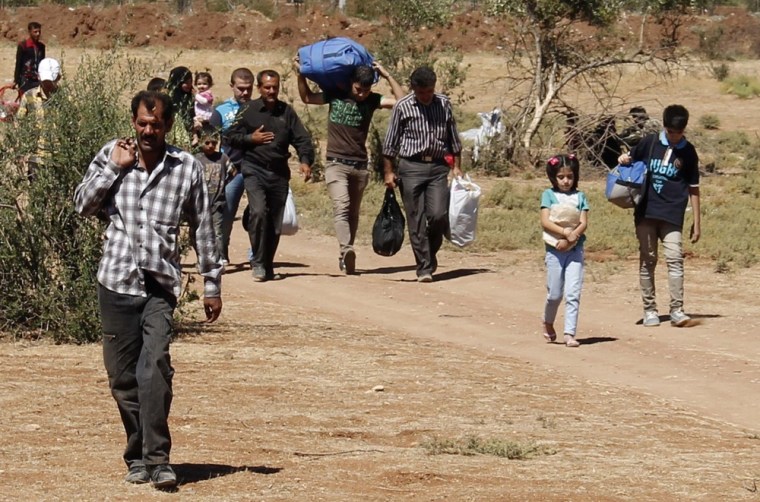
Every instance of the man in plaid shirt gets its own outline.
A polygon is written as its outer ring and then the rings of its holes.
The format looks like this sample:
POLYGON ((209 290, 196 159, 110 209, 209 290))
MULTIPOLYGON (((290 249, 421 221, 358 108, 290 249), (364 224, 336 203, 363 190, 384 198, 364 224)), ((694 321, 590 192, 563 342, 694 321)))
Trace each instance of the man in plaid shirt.
POLYGON ((98 293, 103 333, 103 354, 111 391, 117 403, 127 436, 127 446, 123 457, 128 467, 127 483, 151 483, 159 489, 176 486, 176 476, 169 464, 171 441, 168 425, 168 418, 172 397, 172 369, 169 351, 173 314, 180 291, 179 223, 183 215, 195 232, 199 271, 204 280, 204 306, 208 323, 219 318, 222 307, 220 292, 222 265, 216 247, 203 168, 192 155, 166 143, 165 136, 173 124, 173 107, 169 97, 161 92, 141 91, 132 99, 131 108, 135 138, 124 138, 108 142, 94 158, 75 194, 76 210, 83 216, 104 215, 109 219, 103 253, 98 272, 98 293))

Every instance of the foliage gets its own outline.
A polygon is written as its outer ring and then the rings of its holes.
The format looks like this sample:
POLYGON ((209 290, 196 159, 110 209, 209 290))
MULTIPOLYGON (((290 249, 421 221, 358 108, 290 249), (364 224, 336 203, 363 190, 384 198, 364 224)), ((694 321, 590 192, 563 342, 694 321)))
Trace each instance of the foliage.
POLYGON ((701 126, 706 129, 711 130, 715 130, 720 128, 720 120, 717 115, 711 114, 705 114, 700 117, 699 121, 701 126))
POLYGON ((75 75, 66 75, 59 90, 46 108, 43 126, 38 128, 35 116, 30 114, 14 123, 6 124, 0 143, 0 271, 0 285, 4 306, 0 314, 0 330, 19 336, 51 336, 56 342, 69 341, 82 342, 96 340, 99 336, 96 291, 96 274, 102 242, 102 226, 98 222, 81 218, 74 213, 72 196, 93 156, 109 139, 129 133, 129 113, 121 98, 133 89, 136 81, 146 79, 148 74, 138 62, 115 53, 92 57, 84 56, 75 75), (39 144, 45 151, 46 164, 36 170, 33 181, 28 181, 24 159, 37 152, 39 144))
POLYGON ((539 455, 548 455, 556 453, 555 451, 530 442, 523 443, 504 439, 483 439, 476 436, 468 436, 462 439, 431 438, 425 441, 421 445, 429 454, 434 455, 444 454, 469 456, 474 455, 488 455, 515 460, 524 460, 539 455))
POLYGON ((748 99, 760 95, 760 82, 757 78, 746 75, 738 75, 725 79, 722 92, 735 95, 741 99, 748 99))
POLYGON ((724 63, 714 66, 710 66, 710 71, 712 75, 717 81, 721 82, 725 81, 728 77, 730 72, 728 65, 724 63))

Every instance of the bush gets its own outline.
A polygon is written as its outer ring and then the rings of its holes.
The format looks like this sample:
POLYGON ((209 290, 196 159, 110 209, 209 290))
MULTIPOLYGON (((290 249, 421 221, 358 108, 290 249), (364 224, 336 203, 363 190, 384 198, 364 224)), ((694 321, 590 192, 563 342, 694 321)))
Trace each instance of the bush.
POLYGON ((721 82, 725 81, 728 77, 730 72, 728 65, 724 63, 720 63, 722 64, 715 66, 711 66, 710 69, 712 75, 717 81, 721 82))
POLYGON ((720 128, 720 119, 716 115, 710 114, 706 114, 701 116, 699 121, 701 126, 705 129, 712 130, 716 130, 720 128))
POLYGON ((756 78, 745 75, 739 75, 725 80, 723 88, 724 92, 729 94, 733 94, 742 99, 748 99, 760 95, 760 82, 756 78))
POLYGON ((43 128, 36 128, 35 117, 30 115, 7 126, 0 140, 0 270, 0 288, 4 307, 0 312, 0 330, 15 336, 50 337, 57 342, 86 342, 98 340, 100 333, 96 293, 96 273, 101 251, 103 226, 95 220, 81 218, 74 212, 73 193, 96 152, 110 139, 130 133, 129 108, 121 97, 133 93, 137 82, 147 80, 149 69, 114 52, 96 57, 82 57, 77 74, 64 76, 61 87, 46 107, 43 128), (22 158, 36 152, 40 136, 48 147, 49 159, 45 167, 37 169, 35 179, 29 183, 22 158))

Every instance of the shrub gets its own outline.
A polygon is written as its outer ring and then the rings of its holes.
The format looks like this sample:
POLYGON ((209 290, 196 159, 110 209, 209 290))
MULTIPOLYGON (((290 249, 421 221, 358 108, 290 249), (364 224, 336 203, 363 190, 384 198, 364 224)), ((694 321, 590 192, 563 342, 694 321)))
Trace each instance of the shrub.
POLYGON ((740 75, 729 78, 724 81, 723 89, 724 93, 733 94, 742 99, 748 99, 760 95, 760 82, 756 78, 745 75, 740 75))
POLYGON ((705 129, 711 130, 715 130, 719 129, 720 125, 720 119, 716 115, 712 114, 706 114, 701 116, 699 121, 701 126, 705 129))
POLYGON ((0 287, 4 308, 0 310, 0 330, 15 336, 49 336, 57 342, 85 342, 97 340, 100 335, 96 293, 96 273, 102 245, 102 225, 95 220, 81 218, 74 212, 73 193, 96 152, 110 139, 130 133, 129 111, 121 96, 133 93, 137 83, 146 81, 150 71, 136 61, 113 52, 95 57, 83 57, 75 75, 65 75, 59 90, 45 109, 44 127, 38 129, 31 115, 7 125, 0 139, 0 270, 0 287), (37 170, 35 179, 29 183, 22 158, 36 151, 40 136, 50 146, 47 166, 37 170))
POLYGON ((719 65, 710 67, 710 72, 711 70, 712 75, 717 81, 721 82, 725 81, 728 77, 730 72, 727 64, 722 63, 719 65))

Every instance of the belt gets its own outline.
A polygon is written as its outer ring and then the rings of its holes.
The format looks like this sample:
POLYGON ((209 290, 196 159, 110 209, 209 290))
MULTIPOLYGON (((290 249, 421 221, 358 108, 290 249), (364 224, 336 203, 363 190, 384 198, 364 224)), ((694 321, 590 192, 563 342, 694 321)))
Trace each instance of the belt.
POLYGON ((427 163, 445 163, 445 160, 442 158, 438 158, 428 155, 421 155, 417 154, 419 155, 415 155, 407 157, 403 157, 403 159, 414 162, 427 163))
POLYGON ((336 162, 353 167, 357 169, 366 169, 368 165, 368 161, 364 161, 345 159, 335 157, 327 156, 325 160, 332 162, 336 162))

